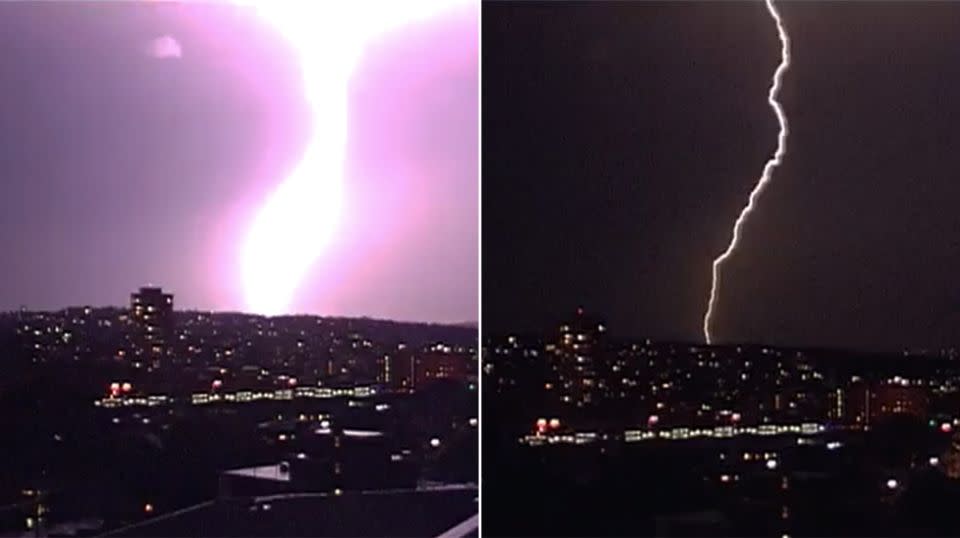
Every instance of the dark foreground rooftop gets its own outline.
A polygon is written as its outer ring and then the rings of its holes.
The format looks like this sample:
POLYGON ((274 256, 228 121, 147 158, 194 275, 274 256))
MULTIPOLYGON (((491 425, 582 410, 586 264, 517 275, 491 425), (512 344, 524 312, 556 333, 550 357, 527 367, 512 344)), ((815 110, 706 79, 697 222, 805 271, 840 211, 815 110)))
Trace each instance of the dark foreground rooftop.
POLYGON ((477 535, 478 490, 474 484, 427 489, 351 492, 335 495, 315 493, 287 494, 250 498, 218 499, 107 533, 103 537, 158 537, 180 536, 203 537, 252 537, 349 536, 360 537, 405 536, 457 538, 477 535))

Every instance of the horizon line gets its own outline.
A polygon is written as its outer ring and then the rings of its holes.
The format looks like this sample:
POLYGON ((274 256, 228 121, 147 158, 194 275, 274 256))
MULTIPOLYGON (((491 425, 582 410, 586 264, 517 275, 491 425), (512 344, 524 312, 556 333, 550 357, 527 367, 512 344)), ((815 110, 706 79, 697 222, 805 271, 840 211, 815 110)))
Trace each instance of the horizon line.
MULTIPOLYGON (((326 314, 301 312, 272 315, 268 315, 238 310, 220 310, 197 308, 188 308, 180 309, 174 308, 174 312, 188 313, 193 312, 199 312, 211 314, 227 314, 240 315, 270 319, 294 317, 306 317, 359 320, 382 321, 405 324, 433 325, 475 329, 479 328, 479 321, 471 320, 455 321, 417 320, 382 317, 375 315, 366 315, 326 314)), ((37 313, 50 313, 64 311, 71 309, 106 309, 129 310, 129 307, 115 304, 105 305, 79 304, 81 305, 69 305, 51 309, 34 309, 24 306, 14 309, 6 308, 0 310, 0 314, 37 313)))

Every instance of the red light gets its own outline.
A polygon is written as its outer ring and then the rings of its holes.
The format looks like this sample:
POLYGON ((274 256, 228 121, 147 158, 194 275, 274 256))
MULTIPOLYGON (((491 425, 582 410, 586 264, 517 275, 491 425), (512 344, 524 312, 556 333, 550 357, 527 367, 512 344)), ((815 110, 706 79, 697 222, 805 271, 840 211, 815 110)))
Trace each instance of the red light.
POLYGON ((733 413, 731 417, 731 420, 734 422, 738 422, 741 420, 741 416, 740 413, 733 413))
POLYGON ((126 393, 130 392, 132 389, 132 384, 128 382, 124 382, 121 387, 122 391, 126 393))
POLYGON ((659 421, 659 417, 656 415, 650 415, 648 418, 648 426, 652 426, 656 425, 659 421))
POLYGON ((949 422, 945 422, 941 424, 940 429, 943 433, 950 433, 952 430, 952 426, 949 422))
POLYGON ((147 513, 152 513, 154 510, 154 508, 152 504, 150 503, 146 503, 144 506, 144 512, 147 513))
POLYGON ((560 420, 556 418, 554 418, 549 421, 549 425, 551 429, 558 429, 560 426, 560 420))
POLYGON ((548 421, 544 418, 539 418, 536 422, 536 427, 537 431, 541 433, 545 431, 547 427, 548 421))
POLYGON ((212 388, 214 389, 220 389, 223 383, 222 380, 218 379, 216 379, 212 381, 212 388))
POLYGON ((292 377, 288 379, 288 385, 291 386, 295 386, 297 383, 297 379, 292 377))

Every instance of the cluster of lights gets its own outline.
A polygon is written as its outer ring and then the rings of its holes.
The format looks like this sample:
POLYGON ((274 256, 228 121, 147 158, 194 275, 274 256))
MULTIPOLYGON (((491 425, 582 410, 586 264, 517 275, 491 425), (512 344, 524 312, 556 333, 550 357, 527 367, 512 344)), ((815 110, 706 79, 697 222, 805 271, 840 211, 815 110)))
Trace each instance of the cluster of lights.
POLYGON ((757 453, 743 452, 743 461, 760 460, 766 461, 775 460, 778 455, 776 452, 765 452, 761 454, 757 453))
MULTIPOLYGON (((211 385, 214 391, 192 394, 190 402, 195 405, 201 405, 221 402, 242 403, 264 400, 291 400, 301 398, 312 398, 321 399, 345 397, 365 398, 374 396, 379 392, 375 387, 361 386, 345 388, 311 387, 296 387, 292 389, 277 389, 273 391, 239 391, 231 393, 221 393, 216 390, 222 388, 222 380, 215 380, 211 385)), ((95 406, 108 408, 146 406, 151 407, 176 402, 175 398, 162 394, 143 396, 124 396, 133 390, 129 383, 118 384, 115 396, 111 385, 111 396, 93 401, 95 406)), ((389 407, 377 407, 378 412, 389 407)))
POLYGON ((133 388, 132 384, 129 382, 112 382, 109 386, 109 392, 112 397, 118 397, 121 393, 126 394, 131 392, 133 388))
POLYGON ((569 444, 580 445, 589 444, 597 441, 599 437, 597 433, 593 432, 578 432, 573 434, 546 435, 528 435, 523 437, 519 440, 521 444, 525 444, 531 446, 541 446, 545 444, 569 444))
POLYGON ((537 434, 545 434, 549 430, 556 430, 560 428, 561 424, 560 420, 557 418, 548 419, 544 418, 540 418, 535 422, 536 430, 537 434))
POLYGON ((164 395, 150 395, 148 396, 116 397, 110 397, 97 400, 94 402, 94 406, 107 408, 130 407, 153 407, 163 405, 172 401, 172 399, 164 395))
POLYGON ((824 425, 813 423, 803 423, 805 424, 778 425, 766 424, 758 426, 719 426, 712 428, 678 427, 668 430, 659 431, 643 430, 624 430, 624 441, 631 442, 657 439, 670 440, 683 440, 702 437, 711 438, 726 438, 745 435, 767 436, 793 434, 814 435, 823 433, 827 429, 824 425))
POLYGON ((221 402, 247 402, 263 400, 290 400, 300 398, 317 398, 321 399, 341 397, 356 397, 363 398, 373 396, 378 392, 375 388, 364 386, 336 389, 324 387, 297 387, 293 389, 277 389, 273 391, 240 391, 232 393, 197 393, 192 395, 191 402, 195 405, 200 405, 221 402))

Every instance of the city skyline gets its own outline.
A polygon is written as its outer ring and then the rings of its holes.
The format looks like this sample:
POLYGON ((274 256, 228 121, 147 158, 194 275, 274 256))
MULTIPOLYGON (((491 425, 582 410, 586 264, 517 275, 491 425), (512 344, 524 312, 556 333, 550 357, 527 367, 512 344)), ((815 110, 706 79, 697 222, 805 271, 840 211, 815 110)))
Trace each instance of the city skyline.
POLYGON ((0 538, 285 537, 659 537, 960 536, 960 285, 960 180, 960 97, 960 1, 610 0, 90 0, 0 1, 0 358, 0 432, 9 438, 0 470, 0 538))
POLYGON ((852 536, 864 534, 951 535, 956 524, 942 507, 952 504, 960 475, 957 350, 930 354, 865 352, 758 345, 718 345, 621 339, 599 318, 577 310, 537 334, 484 335, 484 458, 498 463, 483 468, 484 532, 493 536, 553 535, 668 536, 852 536))
MULTIPOLYGON (((241 310, 214 310, 189 307, 184 308, 175 303, 173 311, 178 313, 187 312, 222 314, 228 315, 233 314, 265 318, 304 317, 351 319, 362 319, 410 324, 432 325, 458 327, 478 327, 478 322, 474 319, 446 321, 422 320, 398 318, 378 317, 363 314, 351 315, 328 314, 313 312, 292 312, 271 315, 248 312, 241 310)), ((130 310, 131 291, 127 292, 124 301, 106 304, 69 304, 57 306, 50 308, 32 308, 26 304, 11 309, 0 309, 0 314, 15 314, 19 312, 39 313, 46 312, 61 312, 70 310, 87 308, 97 310, 103 309, 130 310)), ((148 290, 157 290, 172 296, 177 296, 173 291, 153 283, 147 283, 135 289, 134 294, 148 290)))
POLYGON ((399 527, 414 535, 435 535, 477 513, 477 330, 473 328, 367 319, 302 316, 273 317, 225 312, 175 311, 176 296, 156 287, 131 290, 128 306, 120 308, 76 308, 57 311, 0 314, 0 342, 8 373, 0 383, 0 427, 21 432, 8 457, 14 464, 0 467, 0 494, 4 501, 3 531, 50 537, 62 534, 136 536, 157 525, 174 534, 241 536, 251 528, 272 529, 272 534, 298 535, 286 529, 291 521, 315 535, 381 535, 399 527), (358 505, 365 505, 361 517, 342 517, 358 505), (321 509, 340 514, 335 518, 315 518, 321 509), (424 481, 444 481, 444 488, 422 487, 424 481), (392 508, 376 501, 387 497, 392 508))

